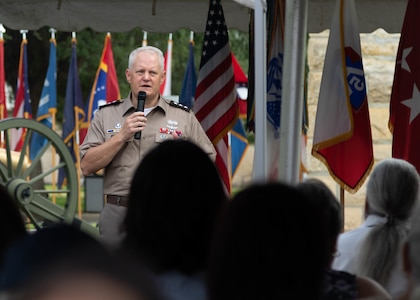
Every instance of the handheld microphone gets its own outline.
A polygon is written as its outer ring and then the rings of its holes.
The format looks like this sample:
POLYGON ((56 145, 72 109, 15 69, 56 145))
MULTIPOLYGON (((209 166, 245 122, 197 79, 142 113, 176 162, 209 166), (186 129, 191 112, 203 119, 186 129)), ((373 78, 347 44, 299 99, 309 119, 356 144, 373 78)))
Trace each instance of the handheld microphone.
MULTIPOLYGON (((146 97, 146 93, 144 91, 140 91, 138 94, 138 100, 137 107, 136 111, 140 111, 143 112, 144 110, 144 106, 146 97)), ((140 139, 141 137, 141 131, 135 133, 135 139, 140 139)))

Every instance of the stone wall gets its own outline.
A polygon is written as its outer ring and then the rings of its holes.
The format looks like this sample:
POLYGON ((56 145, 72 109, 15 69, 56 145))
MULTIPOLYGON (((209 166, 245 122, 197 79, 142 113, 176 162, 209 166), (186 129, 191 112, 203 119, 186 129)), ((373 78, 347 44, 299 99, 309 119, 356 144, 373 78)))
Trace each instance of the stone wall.
MULTIPOLYGON (((361 35, 362 56, 367 87, 373 143, 374 156, 375 162, 391 156, 392 136, 388 128, 389 104, 395 65, 395 61, 400 34, 389 34, 382 30, 378 30, 372 33, 361 35)), ((309 129, 308 133, 307 156, 308 176, 319 178, 326 183, 339 199, 340 191, 338 185, 333 181, 324 164, 311 155, 312 143, 319 91, 329 33, 328 29, 322 33, 310 34, 309 42, 307 51, 309 68, 308 91, 309 129)), ((361 224, 364 205, 366 182, 356 194, 344 193, 345 217, 345 231, 354 228, 361 224)), ((233 186, 237 188, 245 185, 252 180, 252 168, 254 151, 253 146, 249 146, 233 180, 233 186)))

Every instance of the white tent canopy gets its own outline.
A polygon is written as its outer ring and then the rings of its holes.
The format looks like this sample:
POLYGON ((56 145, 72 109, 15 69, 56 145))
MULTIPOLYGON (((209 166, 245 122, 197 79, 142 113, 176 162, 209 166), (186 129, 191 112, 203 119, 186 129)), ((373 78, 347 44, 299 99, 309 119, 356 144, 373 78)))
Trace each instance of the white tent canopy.
MULTIPOLYGON (((52 27, 59 31, 79 31, 88 28, 101 32, 126 32, 138 27, 147 32, 164 32, 169 33, 174 32, 182 28, 186 28, 196 32, 203 32, 205 28, 209 4, 209 0, 85 0, 1 0, 0 5, 0 23, 14 30, 26 29, 31 30, 36 30, 44 26, 52 27)), ((223 9, 229 28, 235 28, 247 33, 250 19, 249 8, 232 0, 222 0, 223 9)))
MULTIPOLYGON (((78 0, 0 0, 0 23, 11 29, 18 30, 22 29, 36 30, 44 26, 52 27, 60 31, 80 31, 88 27, 100 32, 125 32, 135 28, 140 28, 148 32, 174 32, 181 28, 187 28, 196 32, 203 32, 205 28, 205 21, 207 17, 209 0, 78 0)), ((391 33, 399 32, 401 28, 407 0, 356 0, 356 6, 359 18, 359 27, 362 32, 372 32, 378 28, 382 28, 391 33)), ((247 32, 250 18, 249 10, 255 6, 255 0, 222 0, 223 9, 228 27, 247 32)), ((335 0, 308 0, 307 32, 319 32, 329 28, 334 7, 335 0)), ((268 0, 256 0, 263 3, 268 0)))

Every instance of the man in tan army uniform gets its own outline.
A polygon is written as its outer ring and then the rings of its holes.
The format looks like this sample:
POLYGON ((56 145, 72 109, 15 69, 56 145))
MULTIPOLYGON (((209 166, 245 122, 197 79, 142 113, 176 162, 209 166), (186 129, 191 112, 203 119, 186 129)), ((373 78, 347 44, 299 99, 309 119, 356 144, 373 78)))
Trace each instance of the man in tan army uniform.
MULTIPOLYGON (((216 156, 216 150, 193 113, 186 107, 162 97, 159 92, 161 84, 165 81, 164 58, 162 51, 152 46, 145 46, 133 50, 130 55, 126 72, 126 78, 130 86, 131 91, 128 98, 112 102, 101 107, 95 114, 83 143, 80 147, 81 161, 81 169, 84 176, 92 175, 102 169, 104 170, 104 188, 105 206, 100 215, 99 222, 99 229, 102 241, 111 247, 117 247, 124 236, 123 220, 125 216, 129 191, 132 177, 140 161, 150 149, 166 139, 181 138, 191 140, 200 146, 214 161, 216 156), (136 111, 138 95, 141 90, 147 93, 143 112, 136 111), (141 138, 135 140, 134 136, 137 132, 141 132, 141 138)), ((166 180, 177 174, 162 174, 162 181, 166 180)), ((172 157, 162 157, 162 159, 177 159, 172 157)))

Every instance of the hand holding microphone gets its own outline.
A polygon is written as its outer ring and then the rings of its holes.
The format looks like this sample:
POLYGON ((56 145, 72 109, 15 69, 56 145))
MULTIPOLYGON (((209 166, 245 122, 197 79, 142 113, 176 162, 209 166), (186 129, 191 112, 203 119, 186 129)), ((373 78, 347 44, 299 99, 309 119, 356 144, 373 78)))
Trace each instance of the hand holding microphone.
MULTIPOLYGON (((144 91, 140 91, 138 94, 138 100, 137 107, 136 111, 140 111, 143 112, 144 110, 145 101, 146 97, 146 93, 144 91)), ((135 133, 135 139, 140 139, 141 137, 141 131, 135 133)))

